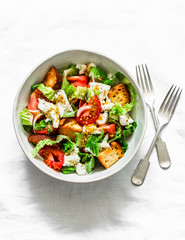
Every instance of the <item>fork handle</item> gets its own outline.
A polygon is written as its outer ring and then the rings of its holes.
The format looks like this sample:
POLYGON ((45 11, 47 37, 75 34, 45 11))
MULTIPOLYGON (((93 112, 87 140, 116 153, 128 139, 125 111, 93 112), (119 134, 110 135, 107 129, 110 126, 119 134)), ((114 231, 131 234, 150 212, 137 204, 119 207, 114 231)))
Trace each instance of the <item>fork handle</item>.
POLYGON ((150 163, 147 157, 143 158, 145 159, 140 160, 140 161, 132 176, 131 181, 132 179, 132 183, 138 186, 142 185, 145 179, 150 163))
POLYGON ((158 158, 159 164, 161 168, 166 169, 170 167, 171 165, 171 161, 168 151, 165 141, 164 143, 160 137, 158 137, 158 139, 156 143, 156 146, 158 158))
MULTIPOLYGON (((159 135, 156 143, 157 154, 158 156, 158 161, 161 168, 166 169, 168 169, 171 165, 171 161, 166 144, 164 141, 163 142, 161 138, 159 135)), ((155 128, 157 131, 158 123, 157 118, 155 113, 155 109, 152 105, 152 107, 150 107, 150 109, 152 116, 155 128)))

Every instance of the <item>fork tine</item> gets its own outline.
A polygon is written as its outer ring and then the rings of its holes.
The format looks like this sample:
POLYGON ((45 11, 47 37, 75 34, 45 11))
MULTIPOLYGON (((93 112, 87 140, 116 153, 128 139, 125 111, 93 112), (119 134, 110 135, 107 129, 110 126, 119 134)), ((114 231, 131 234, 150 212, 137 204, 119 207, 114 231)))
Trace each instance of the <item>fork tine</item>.
POLYGON ((177 86, 175 86, 172 91, 169 97, 168 98, 168 99, 163 109, 164 114, 172 103, 173 105, 174 96, 173 98, 174 91, 175 91, 177 86))
POLYGON ((140 67, 138 64, 138 66, 140 78, 141 83, 143 92, 145 93, 146 92, 145 89, 143 80, 140 67))
POLYGON ((172 85, 167 94, 160 107, 159 112, 162 112, 164 105, 165 105, 169 95, 174 86, 175 85, 172 85))
POLYGON ((145 72, 143 65, 142 63, 141 67, 142 66, 143 73, 145 81, 145 85, 148 92, 150 92, 150 87, 149 89, 148 81, 146 77, 145 72))
POLYGON ((170 114, 172 108, 175 102, 176 97, 180 89, 181 88, 178 88, 174 96, 173 95, 173 99, 171 99, 171 103, 167 111, 168 114, 170 114))
POLYGON ((138 71, 138 67, 136 65, 136 75, 137 81, 139 86, 141 87, 141 85, 139 79, 138 71))
POLYGON ((146 63, 145 66, 148 78, 150 87, 153 92, 154 92, 153 86, 150 76, 146 63))
MULTIPOLYGON (((176 94, 177 95, 178 91, 179 93, 176 99, 175 104, 174 102, 172 110, 170 114, 170 119, 171 119, 175 111, 177 105, 180 98, 181 92, 182 94, 182 88, 180 92, 179 91, 179 89, 181 88, 179 88, 176 94)), ((176 97, 176 96, 175 96, 175 97, 176 97)))

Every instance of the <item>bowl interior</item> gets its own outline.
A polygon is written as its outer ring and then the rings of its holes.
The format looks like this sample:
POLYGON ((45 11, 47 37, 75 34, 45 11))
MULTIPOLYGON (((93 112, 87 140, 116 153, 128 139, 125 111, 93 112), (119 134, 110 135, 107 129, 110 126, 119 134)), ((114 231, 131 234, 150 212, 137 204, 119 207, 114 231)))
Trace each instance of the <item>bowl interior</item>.
POLYGON ((121 67, 120 65, 106 57, 99 54, 94 53, 85 51, 77 50, 71 50, 56 55, 50 58, 41 64, 28 76, 19 89, 14 103, 13 116, 14 125, 17 138, 21 147, 27 156, 32 162, 35 165, 42 171, 51 176, 58 179, 71 182, 90 182, 98 180, 103 179, 117 172, 123 168, 133 157, 137 151, 141 143, 144 136, 146 125, 146 113, 144 101, 140 91, 134 81, 132 76, 128 72, 125 68, 121 67), (109 169, 105 169, 99 164, 90 175, 84 176, 78 176, 77 174, 73 174, 65 175, 60 172, 55 171, 46 166, 43 162, 41 157, 37 156, 36 158, 33 158, 30 152, 33 147, 27 140, 29 134, 25 132, 23 128, 19 117, 19 113, 22 109, 28 105, 28 102, 31 91, 30 92, 31 85, 38 83, 42 81, 49 68, 53 65, 57 68, 65 66, 71 63, 77 64, 78 63, 88 63, 93 62, 98 66, 106 71, 106 72, 114 74, 118 71, 122 72, 133 85, 137 95, 136 98, 136 103, 133 110, 132 109, 131 115, 138 125, 135 131, 132 136, 128 139, 129 147, 123 158, 121 159, 111 167, 109 169))

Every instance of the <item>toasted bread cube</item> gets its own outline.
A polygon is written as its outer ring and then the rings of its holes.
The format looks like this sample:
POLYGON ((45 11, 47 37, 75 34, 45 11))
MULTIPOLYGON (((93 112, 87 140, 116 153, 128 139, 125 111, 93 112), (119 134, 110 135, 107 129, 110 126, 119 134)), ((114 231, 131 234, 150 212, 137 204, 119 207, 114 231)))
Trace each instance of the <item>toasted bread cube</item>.
POLYGON ((130 103, 131 99, 130 98, 130 94, 128 90, 124 84, 121 84, 117 85, 112 88, 111 89, 108 94, 108 96, 110 99, 112 103, 118 103, 122 105, 123 107, 126 103, 130 103))
POLYGON ((123 157, 124 153, 123 155, 123 150, 120 145, 116 142, 112 142, 111 144, 110 142, 110 145, 112 149, 108 148, 100 152, 98 158, 101 163, 106 169, 113 165, 115 163, 122 157, 123 157))
POLYGON ((70 119, 66 119, 63 125, 59 125, 59 134, 68 136, 69 137, 70 137, 72 141, 75 141, 75 132, 82 132, 82 126, 78 123, 77 122, 74 118, 68 118, 70 119))
POLYGON ((61 89, 62 81, 62 79, 59 72, 56 68, 52 66, 49 70, 48 72, 45 76, 43 82, 45 85, 45 86, 53 88, 55 90, 61 89))

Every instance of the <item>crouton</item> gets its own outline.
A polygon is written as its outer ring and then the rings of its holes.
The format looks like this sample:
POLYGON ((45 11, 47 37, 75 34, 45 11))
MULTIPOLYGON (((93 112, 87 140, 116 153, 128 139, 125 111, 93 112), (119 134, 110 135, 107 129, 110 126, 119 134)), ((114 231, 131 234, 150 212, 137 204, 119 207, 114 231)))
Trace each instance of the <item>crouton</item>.
POLYGON ((117 85, 112 88, 111 89, 108 94, 108 96, 110 99, 112 103, 118 103, 122 105, 123 107, 126 103, 130 103, 131 99, 130 98, 130 94, 128 90, 124 84, 121 84, 117 85))
POLYGON ((45 86, 53 88, 54 90, 58 90, 61 89, 62 81, 62 79, 59 72, 56 68, 52 66, 49 70, 47 74, 45 76, 43 82, 45 85, 45 86))
POLYGON ((79 124, 77 122, 74 118, 70 118, 66 119, 63 125, 59 125, 59 134, 68 136, 69 137, 70 137, 72 141, 75 141, 75 132, 82 132, 82 126, 79 124))
POLYGON ((111 144, 110 142, 110 145, 112 149, 108 148, 100 152, 98 158, 101 163, 106 169, 113 165, 116 162, 122 157, 123 157, 124 153, 123 155, 123 150, 120 145, 116 142, 112 142, 111 144))

